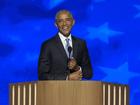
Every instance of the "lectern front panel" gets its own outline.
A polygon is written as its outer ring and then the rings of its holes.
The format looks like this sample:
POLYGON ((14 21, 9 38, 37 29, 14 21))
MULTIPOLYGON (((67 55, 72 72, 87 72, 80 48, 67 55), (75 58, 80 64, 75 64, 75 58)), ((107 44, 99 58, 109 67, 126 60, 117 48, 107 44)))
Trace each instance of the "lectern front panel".
POLYGON ((38 81, 34 82, 22 83, 10 84, 10 105, 129 105, 129 89, 128 85, 116 84, 108 83, 104 82, 92 81, 38 81))
POLYGON ((11 84, 10 87, 10 105, 38 105, 36 104, 37 102, 37 98, 36 100, 37 96, 36 93, 37 95, 37 83, 18 83, 16 84, 11 84))

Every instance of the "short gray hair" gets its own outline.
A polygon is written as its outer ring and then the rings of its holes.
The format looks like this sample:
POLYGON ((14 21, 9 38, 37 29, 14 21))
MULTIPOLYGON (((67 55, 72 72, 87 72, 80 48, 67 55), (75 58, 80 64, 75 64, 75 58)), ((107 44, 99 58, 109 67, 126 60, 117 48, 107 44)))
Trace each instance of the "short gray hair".
POLYGON ((57 20, 59 15, 62 13, 66 13, 70 15, 69 16, 73 19, 73 16, 70 12, 70 11, 63 9, 65 10, 61 10, 56 13, 55 19, 57 20))

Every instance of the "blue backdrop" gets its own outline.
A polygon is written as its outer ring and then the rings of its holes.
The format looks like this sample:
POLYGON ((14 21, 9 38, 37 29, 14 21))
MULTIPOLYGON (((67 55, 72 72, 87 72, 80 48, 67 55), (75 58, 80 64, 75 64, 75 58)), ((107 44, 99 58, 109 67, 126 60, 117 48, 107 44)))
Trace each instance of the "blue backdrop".
POLYGON ((21 82, 37 80, 37 65, 40 48, 42 42, 56 34, 57 30, 54 24, 54 18, 57 11, 61 9, 68 9, 73 13, 76 23, 73 29, 72 33, 78 37, 85 39, 87 42, 91 60, 94 71, 94 76, 92 80, 111 82, 124 84, 128 84, 131 90, 130 97, 130 101, 131 105, 140 105, 140 46, 139 48, 140 40, 140 0, 53 0, 0 0, 0 105, 8 105, 8 91, 8 84, 15 82, 21 82))

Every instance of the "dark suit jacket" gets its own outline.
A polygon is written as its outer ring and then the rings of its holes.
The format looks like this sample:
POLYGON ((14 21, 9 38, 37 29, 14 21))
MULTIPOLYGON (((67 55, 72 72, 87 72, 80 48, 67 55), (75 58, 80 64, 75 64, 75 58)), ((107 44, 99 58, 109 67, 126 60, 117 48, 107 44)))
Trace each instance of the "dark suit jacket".
MULTIPOLYGON (((67 63, 68 59, 64 48, 62 43, 58 35, 57 35, 52 38, 46 41, 42 44, 41 52, 40 53, 38 69, 38 74, 39 80, 66 80, 66 78, 70 73, 69 68, 68 70, 67 63)), ((73 36, 72 35, 73 52, 73 56, 76 60, 78 65, 81 66, 82 70, 83 78, 88 79, 90 79, 92 76, 92 69, 89 57, 87 48, 86 43, 85 41, 80 39, 73 36)))

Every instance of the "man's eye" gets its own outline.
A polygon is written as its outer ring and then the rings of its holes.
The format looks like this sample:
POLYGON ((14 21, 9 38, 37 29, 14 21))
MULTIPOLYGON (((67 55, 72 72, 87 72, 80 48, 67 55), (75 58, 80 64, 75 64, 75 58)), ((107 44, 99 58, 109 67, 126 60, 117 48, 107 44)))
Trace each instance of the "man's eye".
POLYGON ((59 21, 59 23, 64 21, 62 20, 57 20, 58 23, 59 21))
POLYGON ((66 19, 66 21, 71 21, 71 19, 66 19))
POLYGON ((58 23, 67 22, 71 22, 73 20, 70 18, 68 18, 64 20, 60 19, 57 20, 58 23))

